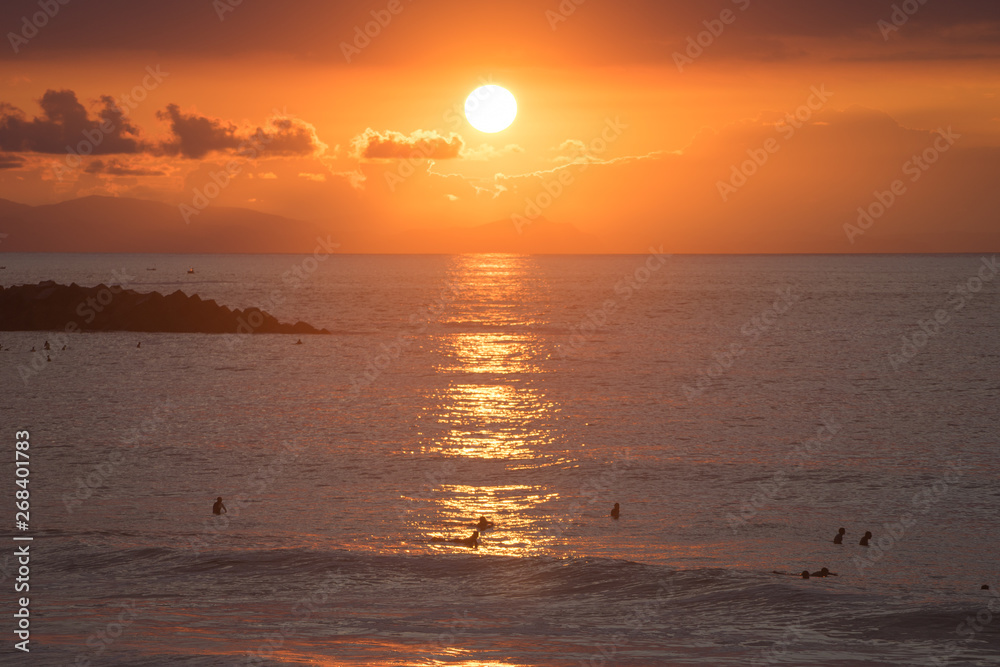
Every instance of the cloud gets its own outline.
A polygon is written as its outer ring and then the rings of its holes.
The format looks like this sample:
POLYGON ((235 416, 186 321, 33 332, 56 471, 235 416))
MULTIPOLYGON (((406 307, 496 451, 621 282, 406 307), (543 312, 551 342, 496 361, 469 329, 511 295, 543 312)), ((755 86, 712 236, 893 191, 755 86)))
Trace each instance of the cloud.
POLYGON ((321 173, 307 173, 303 172, 298 174, 298 176, 307 180, 317 182, 321 182, 326 181, 326 175, 321 173))
POLYGON ((95 174, 106 174, 116 176, 153 176, 164 175, 164 171, 158 170, 132 167, 117 159, 112 158, 105 162, 99 159, 91 161, 84 170, 86 173, 95 174))
POLYGON ((363 133, 352 140, 353 152, 356 157, 364 159, 454 159, 460 157, 465 146, 464 141, 461 136, 453 132, 445 136, 435 131, 416 130, 408 136, 396 131, 378 132, 368 127, 363 133))
POLYGON ((267 129, 257 128, 252 132, 247 128, 242 129, 232 122, 191 113, 182 113, 177 104, 169 104, 165 110, 157 113, 158 118, 169 121, 173 138, 160 144, 165 153, 193 159, 201 158, 211 152, 257 153, 262 152, 283 156, 293 155, 304 156, 322 153, 328 147, 318 139, 314 126, 301 120, 282 116, 271 117, 266 124, 267 129))
POLYGON ((325 152, 327 148, 326 144, 319 140, 314 126, 300 119, 284 117, 276 117, 269 120, 264 140, 266 153, 274 155, 317 155, 325 152))
POLYGON ((484 143, 479 148, 464 148, 459 152, 463 159, 475 161, 485 161, 501 157, 508 154, 517 153, 524 153, 524 149, 516 144, 509 144, 500 149, 498 149, 489 144, 484 143))
POLYGON ((212 151, 222 151, 239 148, 241 140, 237 135, 237 127, 231 123, 225 123, 221 120, 193 114, 184 115, 176 104, 169 104, 165 111, 157 112, 157 117, 163 120, 169 120, 174 140, 162 143, 162 148, 169 154, 174 155, 179 154, 188 158, 200 158, 212 151))
POLYGON ((16 169, 22 167, 25 163, 24 159, 16 155, 10 154, 0 154, 0 169, 16 169))
POLYGON ((39 101, 43 116, 27 120, 23 112, 14 106, 0 103, 0 150, 12 152, 31 152, 51 154, 67 153, 71 148, 83 154, 129 154, 142 152, 145 148, 138 136, 138 130, 125 117, 124 113, 110 96, 101 97, 102 107, 95 118, 91 117, 72 90, 50 90, 46 91, 39 101))

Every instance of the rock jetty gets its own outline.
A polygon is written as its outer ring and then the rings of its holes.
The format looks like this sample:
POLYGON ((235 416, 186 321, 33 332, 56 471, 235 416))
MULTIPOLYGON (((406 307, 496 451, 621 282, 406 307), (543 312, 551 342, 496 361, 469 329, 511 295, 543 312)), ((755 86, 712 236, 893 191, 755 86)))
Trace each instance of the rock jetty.
POLYGON ((179 290, 167 295, 156 292, 141 293, 115 285, 100 285, 85 288, 76 284, 62 285, 49 280, 34 285, 0 286, 0 331, 116 331, 235 334, 242 333, 311 334, 330 334, 327 329, 318 329, 302 321, 291 324, 283 323, 259 308, 231 309, 212 300, 203 300, 196 294, 188 295, 179 290))

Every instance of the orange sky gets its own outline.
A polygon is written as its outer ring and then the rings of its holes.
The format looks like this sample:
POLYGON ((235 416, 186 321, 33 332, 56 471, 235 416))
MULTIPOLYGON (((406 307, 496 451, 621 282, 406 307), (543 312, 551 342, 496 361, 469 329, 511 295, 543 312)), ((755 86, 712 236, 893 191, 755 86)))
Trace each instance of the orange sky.
MULTIPOLYGON (((201 0, 149 7, 129 2, 68 3, 34 32, 24 23, 40 10, 37 2, 5 2, 0 20, 6 38, 0 59, 0 197, 37 206, 96 194, 163 201, 178 207, 178 225, 200 221, 183 206, 243 207, 315 223, 344 241, 344 250, 365 252, 450 251, 456 229, 509 220, 512 230, 532 225, 537 214, 585 232, 591 252, 643 252, 651 243, 673 252, 805 252, 986 251, 1000 247, 996 177, 1000 170, 1000 7, 994 2, 904 2, 913 15, 893 11, 893 3, 736 0, 713 2, 533 2, 479 3, 425 0, 341 4, 317 2, 257 3, 201 0), (460 112, 466 95, 487 81, 505 86, 516 96, 520 112, 511 128, 491 135, 473 129, 460 112), (65 149, 89 139, 100 138, 91 154, 78 160, 65 149), (358 31, 379 18, 384 24, 368 42, 354 41, 358 31), (260 128, 267 141, 251 152, 244 142, 260 128), (217 196, 199 200, 215 174, 217 196), (404 159, 416 147, 428 158, 404 159)), ((580 249, 555 236, 540 248, 551 253, 580 249)))

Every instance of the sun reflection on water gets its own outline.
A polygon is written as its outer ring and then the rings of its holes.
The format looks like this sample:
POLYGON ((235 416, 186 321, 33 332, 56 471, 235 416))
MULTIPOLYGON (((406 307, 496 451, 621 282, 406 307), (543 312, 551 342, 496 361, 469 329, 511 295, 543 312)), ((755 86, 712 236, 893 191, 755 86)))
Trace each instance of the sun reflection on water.
MULTIPOLYGON (((546 372, 542 362, 550 355, 549 341, 538 329, 548 324, 548 289, 532 257, 512 255, 470 255, 455 257, 447 280, 461 287, 461 294, 442 319, 443 329, 434 341, 440 359, 434 370, 439 381, 426 398, 430 407, 419 423, 419 451, 424 454, 443 456, 476 465, 459 479, 442 480, 425 510, 412 528, 429 538, 466 537, 481 515, 496 521, 497 527, 482 534, 479 551, 502 555, 528 555, 542 550, 536 539, 545 513, 540 506, 556 498, 556 494, 526 481, 524 475, 543 466, 564 464, 558 426, 562 407, 547 397, 543 381, 546 372), (468 483, 473 478, 482 484, 468 483)), ((435 545, 430 548, 449 549, 455 545, 435 545)))

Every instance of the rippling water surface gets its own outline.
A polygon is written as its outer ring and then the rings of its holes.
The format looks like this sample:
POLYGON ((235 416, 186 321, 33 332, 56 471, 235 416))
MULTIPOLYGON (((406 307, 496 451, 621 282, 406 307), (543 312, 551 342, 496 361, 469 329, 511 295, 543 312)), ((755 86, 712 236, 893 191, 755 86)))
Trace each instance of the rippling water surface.
POLYGON ((133 290, 195 293, 233 307, 262 305, 282 320, 304 320, 335 332, 330 336, 231 336, 117 333, 78 334, 33 367, 30 350, 55 333, 0 333, 0 413, 8 441, 16 429, 30 429, 32 446, 32 664, 683 665, 808 664, 999 664, 1000 622, 998 399, 1000 395, 1000 300, 987 256, 330 256, 4 255, 0 256, 3 286, 48 279, 92 285, 126 277, 133 290), (496 522, 474 550, 437 539, 467 536, 483 514, 496 522), (808 580, 772 574, 824 567, 840 576, 808 580), (230 510, 221 520, 211 516, 212 501, 221 494, 230 510), (857 545, 865 529, 874 532, 873 549, 857 545), (830 542, 840 525, 848 530, 843 547, 830 542), (925 323, 941 309, 949 318, 936 328, 925 323), (619 521, 607 516, 613 502, 622 503, 619 521))

